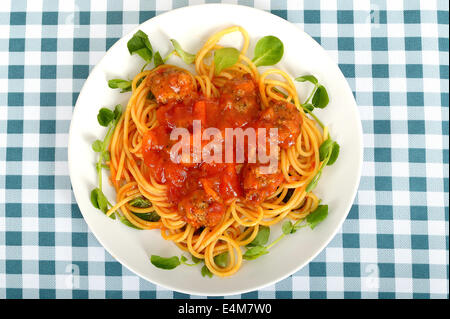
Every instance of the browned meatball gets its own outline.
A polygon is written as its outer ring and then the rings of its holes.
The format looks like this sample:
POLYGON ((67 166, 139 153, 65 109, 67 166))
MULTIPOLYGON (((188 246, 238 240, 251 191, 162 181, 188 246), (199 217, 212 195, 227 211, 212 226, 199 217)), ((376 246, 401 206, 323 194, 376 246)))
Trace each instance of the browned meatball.
POLYGON ((192 77, 187 71, 181 69, 168 67, 170 68, 164 68, 154 73, 149 80, 150 90, 155 97, 158 103, 165 104, 170 101, 180 101, 195 94, 195 88, 192 77))
POLYGON ((301 121, 302 121, 300 113, 297 108, 293 104, 281 101, 273 103, 270 107, 266 108, 261 114, 258 126, 263 127, 272 127, 278 129, 278 143, 281 148, 288 148, 295 144, 296 140, 300 133, 301 121))
POLYGON ((182 214, 187 222, 196 228, 204 226, 209 227, 213 227, 219 223, 222 217, 225 212, 225 207, 220 203, 215 201, 211 196, 207 194, 202 190, 198 189, 186 196, 179 202, 178 207, 179 212, 182 214))
POLYGON ((258 204, 265 200, 268 196, 272 195, 283 181, 284 177, 279 169, 276 173, 270 174, 262 174, 260 171, 260 164, 256 163, 252 164, 248 163, 243 168, 241 172, 241 178, 245 195, 245 199, 250 202, 254 204, 258 204))
POLYGON ((230 122, 234 128, 235 127, 243 126, 256 117, 260 109, 258 90, 257 85, 249 74, 242 75, 244 76, 234 78, 226 82, 220 90, 220 94, 221 94, 219 103, 223 116, 223 121, 230 122))

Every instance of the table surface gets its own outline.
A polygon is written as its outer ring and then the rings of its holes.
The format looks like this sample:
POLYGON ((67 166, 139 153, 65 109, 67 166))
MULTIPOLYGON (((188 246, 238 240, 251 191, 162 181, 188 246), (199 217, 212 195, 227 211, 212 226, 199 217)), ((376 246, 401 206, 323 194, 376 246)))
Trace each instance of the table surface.
MULTIPOLYGON (((364 132, 364 163, 359 191, 348 217, 334 239, 310 264, 284 280, 260 290, 231 297, 254 298, 448 298, 449 256, 448 252, 449 132, 449 54, 448 1, 338 1, 298 1, 238 0, 232 2, 269 11, 295 24, 317 40, 338 64, 353 90, 358 105, 364 132)), ((89 230, 74 199, 68 174, 67 151, 68 132, 73 109, 79 92, 90 71, 113 43, 140 23, 173 8, 203 2, 183 0, 163 1, 128 1, 2 1, 0 11, 0 298, 200 298, 170 291, 141 279, 112 258, 89 230)))

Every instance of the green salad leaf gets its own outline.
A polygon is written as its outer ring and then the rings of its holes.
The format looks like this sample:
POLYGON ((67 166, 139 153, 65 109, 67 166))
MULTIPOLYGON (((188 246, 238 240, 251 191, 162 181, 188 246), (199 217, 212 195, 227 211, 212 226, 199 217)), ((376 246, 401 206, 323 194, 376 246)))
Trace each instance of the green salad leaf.
POLYGON ((139 29, 127 43, 128 50, 131 55, 136 54, 137 54, 143 58, 146 62, 151 62, 153 53, 153 50, 148 37, 146 33, 140 30, 139 29))
POLYGON ((114 119, 114 112, 107 108, 101 108, 97 116, 98 121, 101 126, 107 127, 114 119))
POLYGON ((226 47, 216 50, 214 53, 214 57, 215 73, 216 75, 220 74, 223 70, 232 66, 237 63, 239 59, 240 53, 237 49, 230 47, 226 47))
POLYGON ((208 276, 210 278, 212 278, 213 274, 207 267, 208 266, 204 265, 203 266, 201 269, 201 273, 203 277, 208 276))
POLYGON ((335 142, 329 138, 326 140, 320 145, 319 152, 320 161, 323 161, 327 157, 335 142))
POLYGON ((244 253, 243 258, 247 260, 252 260, 257 258, 268 253, 269 252, 265 246, 254 246, 250 248, 244 253))
POLYGON ((338 157, 339 156, 340 148, 339 144, 336 142, 334 142, 331 154, 329 159, 327 163, 328 167, 329 166, 333 164, 334 164, 338 157))
POLYGON ((296 78, 295 77, 295 81, 302 82, 309 82, 315 85, 318 84, 318 81, 316 77, 312 75, 303 75, 305 76, 300 76, 296 78))
POLYGON ((107 209, 107 202, 106 198, 103 193, 99 188, 92 189, 90 199, 92 204, 95 208, 99 209, 106 213, 107 209))
POLYGON ((182 49, 180 44, 174 39, 172 39, 170 40, 175 50, 178 55, 186 64, 190 64, 194 63, 196 56, 197 55, 193 54, 187 52, 182 49))
POLYGON ((102 141, 98 140, 97 140, 92 143, 92 149, 96 152, 100 152, 102 151, 103 143, 102 141))
POLYGON ((319 85, 316 90, 312 99, 312 103, 314 106, 315 107, 320 108, 324 108, 328 105, 329 101, 329 99, 328 94, 326 89, 323 85, 319 85))
POLYGON ((313 229, 328 216, 328 205, 319 205, 316 209, 308 215, 306 219, 309 226, 313 229))
POLYGON ((164 64, 164 62, 159 52, 160 51, 157 51, 154 56, 154 67, 158 67, 160 65, 164 64))
POLYGON ((132 87, 132 81, 129 81, 121 79, 112 79, 108 81, 108 85, 109 87, 114 89, 118 88, 121 89, 121 93, 127 92, 131 91, 132 87))
POLYGON ((155 212, 152 212, 148 213, 132 213, 135 215, 139 218, 145 220, 145 221, 156 222, 160 220, 160 216, 155 212))
POLYGON ((137 197, 129 201, 129 204, 132 206, 140 208, 147 208, 152 206, 151 202, 147 199, 143 197, 137 197))
POLYGON ((175 268, 181 264, 178 256, 169 257, 167 258, 156 255, 151 255, 151 256, 150 260, 152 264, 158 268, 168 270, 170 270, 175 268))
POLYGON ((262 38, 258 41, 255 47, 253 61, 256 66, 269 66, 278 63, 281 59, 284 53, 284 46, 281 40, 274 36, 269 35, 262 38))
POLYGON ((258 234, 256 236, 253 240, 252 242, 247 245, 248 247, 257 246, 261 246, 265 245, 268 241, 270 234, 270 227, 264 226, 259 226, 258 234))
POLYGON ((225 268, 228 264, 229 255, 228 252, 224 252, 224 253, 219 254, 214 257, 214 260, 217 265, 223 268, 225 268))
POLYGON ((294 230, 294 229, 293 225, 291 221, 287 221, 283 223, 282 228, 282 232, 286 235, 291 234, 294 230))

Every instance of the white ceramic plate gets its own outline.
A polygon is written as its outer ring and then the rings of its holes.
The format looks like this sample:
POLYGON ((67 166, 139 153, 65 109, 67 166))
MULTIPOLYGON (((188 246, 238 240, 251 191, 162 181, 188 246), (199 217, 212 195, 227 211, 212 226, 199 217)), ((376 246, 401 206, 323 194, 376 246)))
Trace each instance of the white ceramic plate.
MULTIPOLYGON (((140 276, 154 283, 176 291, 200 295, 227 295, 248 292, 276 282, 294 273, 314 258, 332 239, 349 212, 359 184, 362 162, 362 129, 356 104, 347 82, 337 66, 311 37, 292 24, 270 13, 242 6, 213 4, 186 7, 162 14, 145 22, 118 41, 106 54, 91 72, 82 89, 74 110, 70 130, 68 156, 71 181, 76 199, 82 213, 91 230, 108 252, 122 264, 140 276), (91 148, 91 142, 105 135, 105 130, 97 124, 96 114, 101 107, 112 107, 119 103, 125 105, 130 95, 108 88, 107 81, 112 78, 133 78, 143 65, 143 60, 137 55, 130 56, 126 46, 127 42, 138 29, 147 33, 155 50, 159 50, 163 56, 171 50, 170 38, 177 39, 185 50, 195 53, 214 32, 233 25, 239 25, 245 28, 251 36, 250 57, 257 40, 266 35, 275 35, 283 41, 285 48, 284 58, 277 66, 286 71, 293 77, 313 73, 328 90, 330 102, 326 109, 315 111, 316 115, 329 126, 333 138, 341 144, 340 155, 335 165, 326 168, 315 192, 329 207, 329 217, 313 230, 306 228, 284 239, 271 249, 270 253, 252 261, 244 261, 241 269, 234 276, 227 278, 205 278, 201 276, 200 267, 181 266, 169 271, 156 268, 148 261, 151 254, 166 256, 180 255, 181 251, 171 242, 163 240, 158 230, 140 231, 129 228, 118 221, 109 219, 90 204, 90 192, 97 183, 95 168, 96 156, 91 148)), ((240 34, 236 33, 223 39, 222 43, 240 48, 241 42, 240 34)), ((311 87, 298 83, 301 101, 305 99, 311 87)), ((105 183, 104 192, 110 200, 115 198, 114 189, 105 183)), ((168 63, 187 67, 178 57, 171 57, 168 63)), ((272 227, 270 241, 281 233, 280 226, 272 227)))

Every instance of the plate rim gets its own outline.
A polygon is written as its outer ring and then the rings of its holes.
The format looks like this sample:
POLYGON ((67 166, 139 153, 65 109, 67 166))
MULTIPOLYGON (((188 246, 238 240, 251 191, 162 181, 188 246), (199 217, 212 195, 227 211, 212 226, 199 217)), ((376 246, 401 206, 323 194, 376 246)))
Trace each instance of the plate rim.
MULTIPOLYGON (((112 252, 112 248, 107 244, 91 228, 81 208, 79 209, 89 230, 109 254, 122 265, 141 278, 149 282, 167 289, 192 295, 203 296, 227 296, 241 294, 258 290, 278 282, 290 276, 304 267, 326 248, 341 228, 343 223, 347 218, 351 208, 355 200, 361 179, 363 163, 363 151, 364 149, 362 124, 360 115, 354 95, 352 93, 353 105, 356 109, 358 138, 360 143, 358 150, 358 156, 357 179, 353 187, 352 192, 351 200, 345 209, 346 213, 341 218, 319 249, 306 260, 295 267, 294 270, 284 273, 276 278, 254 287, 239 289, 224 293, 207 293, 196 291, 194 287, 190 290, 180 289, 170 285, 160 283, 157 278, 150 279, 145 275, 134 269, 124 260, 112 252)), ((119 38, 104 54, 101 58, 91 70, 87 78, 85 79, 72 112, 72 116, 69 128, 68 144, 67 149, 69 175, 73 194, 78 207, 78 201, 75 189, 73 186, 73 180, 74 170, 71 163, 71 140, 74 133, 73 122, 74 115, 80 107, 77 108, 81 96, 86 87, 86 83, 90 76, 99 66, 109 53, 125 38, 139 30, 142 26, 152 20, 156 20, 165 15, 169 15, 175 11, 184 11, 195 10, 199 7, 208 7, 213 10, 224 6, 236 8, 236 10, 247 10, 256 12, 261 15, 269 15, 283 23, 295 28, 315 43, 337 67, 339 72, 345 80, 345 86, 351 93, 352 91, 347 79, 343 74, 336 62, 332 59, 328 51, 323 48, 318 42, 302 29, 291 22, 267 11, 260 9, 243 5, 218 3, 203 4, 191 5, 170 10, 157 15, 141 23, 119 38)))

